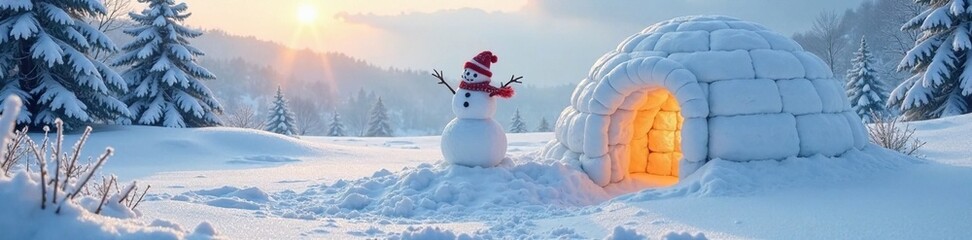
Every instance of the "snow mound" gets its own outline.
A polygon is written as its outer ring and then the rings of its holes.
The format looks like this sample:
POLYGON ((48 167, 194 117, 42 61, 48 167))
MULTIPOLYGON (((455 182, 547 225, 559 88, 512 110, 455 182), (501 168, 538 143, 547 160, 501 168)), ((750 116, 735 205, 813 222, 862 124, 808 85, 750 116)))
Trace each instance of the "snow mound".
POLYGON ((615 199, 617 201, 643 201, 679 197, 740 196, 753 194, 781 188, 844 182, 870 176, 920 162, 919 160, 905 156, 893 151, 871 145, 860 151, 852 150, 840 157, 826 157, 819 155, 805 158, 791 157, 781 161, 759 161, 741 162, 717 159, 708 162, 697 172, 670 188, 654 189, 647 189, 637 193, 615 199))
POLYGON ((437 227, 418 227, 418 228, 409 226, 406 231, 396 236, 389 237, 389 239, 396 240, 458 240, 473 239, 473 238, 465 234, 458 235, 452 231, 445 229, 441 229, 437 227))
MULTIPOLYGON (((146 224, 132 219, 118 218, 94 214, 85 208, 70 201, 63 204, 60 214, 55 213, 55 207, 49 206, 45 209, 40 209, 39 205, 41 197, 39 179, 39 175, 31 173, 20 172, 15 174, 11 179, 0 174, 0 205, 4 214, 0 214, 0 228, 5 239, 76 239, 81 236, 86 239, 209 239, 218 238, 216 231, 207 223, 200 224, 193 232, 186 231, 180 225, 163 220, 156 220, 151 224, 146 224)), ((78 202, 98 201, 86 197, 78 202)))
MULTIPOLYGON (((232 169, 272 166, 296 162, 300 157, 313 156, 320 156, 328 153, 325 148, 315 143, 258 130, 223 127, 197 128, 186 128, 182 129, 145 126, 96 126, 95 130, 81 154, 95 156, 108 145, 118 149, 113 158, 125 160, 107 162, 104 171, 118 173, 120 178, 128 179, 146 176, 160 172, 191 170, 232 169), (147 153, 158 153, 160 149, 168 149, 162 154, 144 154, 147 153)), ((66 142, 75 142, 80 134, 70 134, 65 136, 66 142)), ((42 135, 32 134, 33 139, 42 139, 42 135)))
MULTIPOLYGON (((215 207, 251 210, 257 210, 262 209, 264 204, 273 201, 273 198, 267 193, 259 188, 254 187, 244 188, 243 189, 230 186, 225 186, 220 188, 191 191, 177 195, 170 198, 172 200, 199 203, 215 207)), ((159 200, 154 197, 149 200, 159 200)))
POLYGON ((399 217, 413 219, 433 219, 442 221, 472 216, 480 220, 502 218, 506 213, 530 216, 567 214, 573 209, 606 201, 612 196, 603 189, 591 182, 583 172, 557 163, 547 164, 526 161, 515 164, 507 158, 500 166, 493 168, 465 167, 446 164, 424 164, 395 173, 384 170, 377 172, 372 176, 350 181, 341 180, 331 185, 315 185, 301 193, 286 191, 273 194, 274 201, 268 205, 270 213, 275 215, 307 219, 326 217, 337 217, 361 219, 369 216, 378 217, 399 217))

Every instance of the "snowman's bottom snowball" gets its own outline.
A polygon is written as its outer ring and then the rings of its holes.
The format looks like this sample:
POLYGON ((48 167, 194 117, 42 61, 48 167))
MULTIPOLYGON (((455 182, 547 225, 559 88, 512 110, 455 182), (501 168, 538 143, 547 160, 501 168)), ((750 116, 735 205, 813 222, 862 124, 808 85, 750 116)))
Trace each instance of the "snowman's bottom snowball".
POLYGON ((457 118, 452 120, 443 130, 441 144, 441 148, 445 161, 454 164, 473 167, 475 166, 486 167, 493 167, 499 164, 505 158, 507 147, 507 141, 505 133, 501 125, 493 119, 461 119, 457 118))

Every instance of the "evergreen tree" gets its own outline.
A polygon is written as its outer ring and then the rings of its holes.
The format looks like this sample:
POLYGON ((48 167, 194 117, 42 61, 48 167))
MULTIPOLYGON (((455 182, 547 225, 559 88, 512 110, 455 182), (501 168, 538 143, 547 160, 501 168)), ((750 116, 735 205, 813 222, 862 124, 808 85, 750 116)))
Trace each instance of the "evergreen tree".
POLYGON ((388 137, 392 136, 392 131, 388 123, 389 120, 387 110, 383 104, 382 100, 379 96, 376 103, 372 108, 370 113, 370 117, 367 131, 364 136, 369 137, 388 137))
POLYGON ((291 136, 296 135, 297 131, 293 112, 289 110, 287 101, 284 96, 280 87, 278 86, 276 94, 269 113, 268 114, 268 118, 265 131, 291 136))
POLYGON ((327 133, 327 136, 345 136, 347 135, 339 113, 338 112, 334 112, 332 116, 332 120, 330 124, 329 125, 329 129, 327 133))
POLYGON ((121 119, 121 123, 175 127, 199 127, 221 125, 216 113, 221 111, 221 107, 208 87, 200 79, 215 79, 215 75, 196 63, 196 57, 204 55, 202 51, 190 46, 188 39, 200 36, 202 32, 184 27, 180 24, 189 16, 186 3, 175 4, 173 0, 137 0, 141 3, 147 3, 148 7, 140 13, 129 13, 130 17, 136 22, 135 26, 123 32, 134 37, 133 41, 122 48, 126 51, 113 61, 114 66, 132 66, 123 75, 131 91, 120 99, 128 104, 133 117, 121 119))
POLYGON ((903 82, 892 91, 888 104, 899 107, 906 119, 913 120, 927 119, 969 113, 972 100, 972 64, 969 57, 972 52, 972 40, 970 40, 970 28, 972 28, 972 17, 967 0, 915 0, 916 3, 928 8, 903 25, 902 30, 920 32, 920 36, 914 47, 907 53, 898 66, 899 70, 910 70, 914 75, 903 82))
POLYGON ((878 120, 871 118, 884 116, 888 113, 885 105, 887 97, 885 87, 878 77, 877 71, 873 69, 875 65, 873 57, 864 38, 862 38, 860 49, 855 53, 855 57, 852 62, 853 68, 848 70, 847 77, 846 92, 853 108, 866 124, 878 120))
POLYGON ((17 123, 23 125, 43 126, 53 124, 57 118, 63 119, 65 128, 74 128, 97 121, 109 120, 130 115, 127 105, 113 96, 127 91, 125 81, 107 65, 91 58, 88 54, 97 50, 112 52, 117 49, 105 34, 86 22, 84 18, 106 14, 106 8, 97 0, 54 1, 50 0, 1 0, 0 5, 0 96, 18 95, 25 105, 20 112, 17 123))
POLYGON ((545 117, 543 117, 540 122, 538 127, 537 132, 552 132, 553 130, 550 125, 548 121, 545 117))
POLYGON ((524 133, 529 131, 526 125, 523 121, 520 112, 521 111, 517 108, 512 119, 510 131, 512 133, 524 133))

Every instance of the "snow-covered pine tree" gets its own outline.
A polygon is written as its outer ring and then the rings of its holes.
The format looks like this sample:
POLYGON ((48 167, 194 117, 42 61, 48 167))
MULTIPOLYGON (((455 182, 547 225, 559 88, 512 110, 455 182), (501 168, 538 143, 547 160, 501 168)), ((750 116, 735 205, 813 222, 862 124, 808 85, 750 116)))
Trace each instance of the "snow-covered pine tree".
POLYGON ((125 30, 125 33, 135 38, 123 48, 126 52, 118 56, 112 64, 116 66, 132 66, 122 74, 132 91, 120 98, 128 104, 133 117, 120 119, 120 123, 174 127, 199 127, 221 125, 220 121, 216 114, 222 110, 220 105, 209 88, 200 79, 215 79, 215 75, 196 63, 196 57, 204 55, 202 51, 191 46, 188 39, 200 36, 202 32, 180 25, 189 15, 186 3, 175 4, 174 0, 137 0, 148 5, 141 13, 129 13, 130 17, 136 22, 135 26, 125 30))
POLYGON ((537 132, 552 132, 553 130, 550 125, 548 121, 544 116, 541 120, 537 129, 537 132))
POLYGON ((126 105, 114 96, 127 91, 125 81, 107 65, 91 58, 86 54, 94 50, 115 51, 115 46, 105 34, 87 23, 83 18, 104 14, 106 10, 99 0, 54 1, 50 0, 1 0, 0 5, 0 96, 16 95, 22 98, 25 105, 22 109, 17 120, 18 124, 35 126, 52 125, 57 118, 63 119, 66 129, 79 127, 96 121, 109 120, 130 115, 126 105))
POLYGON ((872 68, 876 67, 873 57, 869 49, 865 38, 862 38, 860 47, 852 61, 852 67, 847 74, 846 92, 849 98, 852 107, 865 123, 875 122, 874 117, 882 117, 887 114, 887 110, 885 106, 887 100, 886 89, 883 83, 879 79, 877 71, 872 68))
POLYGON ((291 136, 295 135, 297 132, 294 114, 288 109, 288 103, 283 94, 280 86, 278 86, 275 97, 269 112, 265 130, 271 132, 291 136))
POLYGON ((510 132, 513 133, 524 133, 529 131, 521 116, 519 109, 517 108, 511 121, 511 125, 510 132))
POLYGON ((345 136, 347 135, 339 113, 338 112, 334 112, 332 116, 332 120, 330 124, 329 125, 329 130, 328 128, 327 136, 345 136))
POLYGON ((377 101, 371 110, 370 115, 369 121, 368 128, 364 136, 369 137, 387 137, 392 136, 392 131, 390 126, 388 123, 389 120, 387 110, 384 105, 381 98, 378 97, 377 101))
POLYGON ((887 105, 899 107, 904 117, 910 120, 928 119, 970 113, 969 105, 972 101, 972 64, 970 57, 972 51, 972 40, 970 40, 970 28, 972 28, 972 10, 968 0, 917 0, 914 2, 928 8, 902 26, 902 31, 920 31, 920 36, 914 47, 907 53, 898 66, 899 71, 910 70, 914 75, 901 83, 892 92, 887 105))

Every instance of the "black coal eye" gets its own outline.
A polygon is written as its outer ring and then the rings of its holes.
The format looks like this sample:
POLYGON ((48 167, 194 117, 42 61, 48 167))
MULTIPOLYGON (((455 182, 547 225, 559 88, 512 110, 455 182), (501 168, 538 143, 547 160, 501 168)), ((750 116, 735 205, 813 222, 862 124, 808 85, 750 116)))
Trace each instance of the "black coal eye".
POLYGON ((468 76, 468 75, 471 73, 467 72, 464 74, 468 76))
POLYGON ((473 76, 474 77, 478 77, 478 74, 474 73, 473 76))

